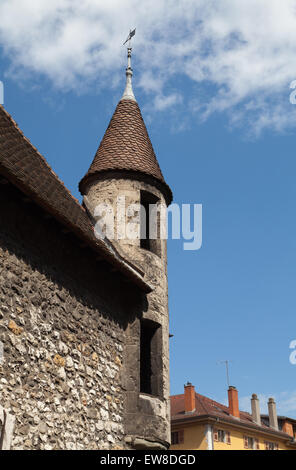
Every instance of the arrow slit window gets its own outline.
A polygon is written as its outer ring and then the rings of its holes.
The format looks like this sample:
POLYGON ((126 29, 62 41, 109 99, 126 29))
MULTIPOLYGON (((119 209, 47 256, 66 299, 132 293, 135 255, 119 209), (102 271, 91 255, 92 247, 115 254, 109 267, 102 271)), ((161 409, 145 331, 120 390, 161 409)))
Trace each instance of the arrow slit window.
POLYGON ((162 341, 161 332, 162 330, 160 324, 149 320, 141 320, 140 343, 140 392, 160 397, 162 394, 162 341))
POLYGON ((140 247, 149 251, 161 257, 160 230, 160 213, 157 209, 158 205, 160 201, 155 195, 146 191, 141 191, 140 204, 141 202, 140 225, 140 247))

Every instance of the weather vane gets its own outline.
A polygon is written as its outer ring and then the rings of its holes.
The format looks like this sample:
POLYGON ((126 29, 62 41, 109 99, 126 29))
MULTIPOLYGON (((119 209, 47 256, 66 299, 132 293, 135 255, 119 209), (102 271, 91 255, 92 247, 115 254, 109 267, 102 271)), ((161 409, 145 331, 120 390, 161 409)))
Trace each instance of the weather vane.
POLYGON ((136 29, 132 30, 130 30, 130 32, 126 40, 123 44, 124 46, 129 40, 129 46, 128 46, 130 49, 131 45, 131 40, 134 35, 135 37, 136 29))
POLYGON ((130 30, 130 32, 126 40, 123 44, 124 45, 128 42, 129 42, 127 50, 128 52, 128 62, 126 70, 126 85, 124 93, 122 97, 122 99, 127 99, 131 100, 136 101, 133 91, 132 86, 132 81, 133 71, 131 65, 131 59, 132 53, 131 40, 134 35, 135 37, 136 29, 133 30, 130 30))

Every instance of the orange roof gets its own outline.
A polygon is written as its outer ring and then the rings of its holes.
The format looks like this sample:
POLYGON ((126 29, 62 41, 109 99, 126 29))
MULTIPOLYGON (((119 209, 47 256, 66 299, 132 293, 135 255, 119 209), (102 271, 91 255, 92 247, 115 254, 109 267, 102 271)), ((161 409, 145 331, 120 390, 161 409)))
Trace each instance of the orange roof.
POLYGON ((171 420, 172 424, 177 424, 186 421, 191 422, 203 418, 216 418, 230 423, 228 424, 243 425, 254 428, 254 430, 265 432, 269 432, 273 434, 280 435, 284 438, 291 439, 291 436, 283 432, 274 430, 268 426, 263 424, 260 426, 253 422, 251 414, 240 410, 240 419, 233 417, 229 412, 228 407, 205 396, 195 393, 195 412, 185 413, 185 409, 184 394, 176 395, 170 397, 171 409, 171 420))
POLYGON ((162 191, 168 203, 172 201, 172 193, 168 185, 166 184, 153 149, 140 109, 136 101, 126 99, 122 99, 118 104, 88 172, 81 181, 79 187, 81 193, 84 194, 86 183, 92 179, 108 171, 115 171, 126 172, 136 174, 141 178, 148 179, 162 191))

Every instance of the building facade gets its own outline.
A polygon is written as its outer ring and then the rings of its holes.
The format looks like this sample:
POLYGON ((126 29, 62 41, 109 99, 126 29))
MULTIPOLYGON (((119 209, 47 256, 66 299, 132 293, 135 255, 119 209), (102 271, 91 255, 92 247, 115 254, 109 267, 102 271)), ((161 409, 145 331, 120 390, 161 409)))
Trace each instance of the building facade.
POLYGON ((251 400, 252 414, 239 410, 238 392, 235 387, 229 387, 228 394, 228 407, 195 392, 194 386, 189 383, 184 386, 184 394, 171 396, 171 450, 292 450, 296 450, 295 434, 296 430, 296 421, 289 418, 277 417, 275 401, 271 398, 268 403, 269 413, 268 417, 260 414, 259 401, 257 395, 253 395, 251 400))
POLYGON ((92 164, 79 186, 84 199, 82 205, 73 197, 49 166, 45 159, 22 133, 10 115, 0 105, 0 347, 0 449, 167 449, 170 443, 168 319, 167 263, 166 242, 158 236, 152 239, 147 231, 148 214, 141 209, 137 217, 133 214, 134 228, 140 235, 135 238, 126 237, 124 230, 131 217, 129 211, 114 212, 115 229, 124 234, 118 239, 98 238, 96 231, 98 221, 96 207, 102 203, 113 207, 124 198, 127 206, 140 203, 148 209, 150 204, 170 204, 173 196, 162 175, 139 108, 132 91, 131 82, 132 74, 129 49, 126 90, 118 105, 92 164))

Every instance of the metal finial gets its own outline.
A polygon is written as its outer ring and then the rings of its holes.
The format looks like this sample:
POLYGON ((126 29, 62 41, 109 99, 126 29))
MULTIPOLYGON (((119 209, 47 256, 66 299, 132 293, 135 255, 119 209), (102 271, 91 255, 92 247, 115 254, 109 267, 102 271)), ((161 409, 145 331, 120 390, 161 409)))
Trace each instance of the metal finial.
POLYGON ((126 70, 126 85, 122 99, 127 99, 131 100, 136 101, 133 91, 132 86, 132 81, 133 71, 131 65, 131 61, 132 49, 130 46, 130 42, 131 38, 135 35, 135 30, 131 31, 127 39, 124 44, 128 41, 129 41, 129 46, 127 49, 128 53, 127 58, 128 56, 128 64, 126 70))

